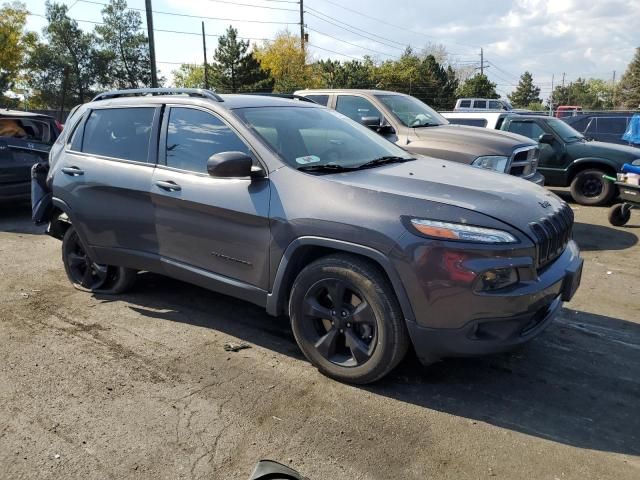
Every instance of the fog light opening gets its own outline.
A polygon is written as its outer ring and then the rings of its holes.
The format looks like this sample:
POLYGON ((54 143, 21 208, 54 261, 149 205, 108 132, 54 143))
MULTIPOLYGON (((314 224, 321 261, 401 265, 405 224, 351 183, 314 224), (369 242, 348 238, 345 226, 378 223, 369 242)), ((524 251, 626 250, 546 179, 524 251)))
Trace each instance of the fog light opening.
POLYGON ((519 278, 516 268, 503 268, 501 269, 495 269, 486 271, 479 275, 479 278, 477 290, 482 291, 493 291, 510 286, 518 282, 519 278))

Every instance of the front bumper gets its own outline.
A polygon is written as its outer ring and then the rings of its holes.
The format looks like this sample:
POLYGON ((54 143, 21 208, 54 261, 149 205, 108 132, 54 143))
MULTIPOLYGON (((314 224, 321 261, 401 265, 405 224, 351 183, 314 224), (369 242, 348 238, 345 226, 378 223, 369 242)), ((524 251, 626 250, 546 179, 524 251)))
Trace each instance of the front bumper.
MULTIPOLYGON (((562 255, 538 272, 532 265, 527 269, 535 273, 529 280, 522 280, 512 287, 492 292, 475 292, 469 287, 462 289, 462 282, 447 282, 447 289, 433 290, 436 285, 444 286, 442 280, 437 281, 433 278, 423 278, 420 298, 410 295, 416 322, 407 321, 408 330, 417 354, 423 363, 428 364, 446 357, 473 356, 506 351, 531 340, 545 329, 562 306, 562 302, 570 299, 579 286, 583 263, 576 244, 571 240, 562 255)), ((495 262, 510 262, 517 259, 494 259, 495 262)), ((419 278, 426 270, 417 269, 419 278)))

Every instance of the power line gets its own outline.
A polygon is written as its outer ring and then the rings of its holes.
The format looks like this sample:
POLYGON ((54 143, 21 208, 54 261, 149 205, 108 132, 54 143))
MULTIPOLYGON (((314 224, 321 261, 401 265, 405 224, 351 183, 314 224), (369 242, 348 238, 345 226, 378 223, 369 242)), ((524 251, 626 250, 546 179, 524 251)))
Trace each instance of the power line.
MULTIPOLYGON (((208 1, 218 3, 229 4, 239 6, 243 6, 259 8, 266 9, 274 10, 287 11, 297 12, 297 9, 278 7, 264 6, 239 2, 232 1, 228 0, 210 0, 208 1)), ((289 3, 298 3, 296 2, 286 2, 289 3)))
POLYGON ((344 25, 353 29, 358 30, 367 34, 368 35, 396 44, 403 49, 407 46, 405 44, 373 33, 342 21, 336 18, 326 14, 320 11, 310 7, 305 7, 312 12, 308 12, 310 15, 317 16, 313 13, 320 15, 340 24, 344 25))
MULTIPOLYGON (((182 17, 189 18, 215 20, 223 21, 240 22, 252 23, 271 24, 293 25, 297 25, 299 22, 292 22, 272 21, 248 19, 239 19, 219 17, 200 16, 196 15, 178 13, 153 10, 154 14, 182 17)), ((106 3, 89 0, 78 0, 85 3, 107 6, 106 3)), ((144 12, 146 10, 132 7, 127 7, 128 10, 132 10, 144 12)))
POLYGON ((322 47, 308 43, 309 46, 331 53, 332 53, 346 57, 356 60, 361 60, 361 58, 349 55, 332 50, 322 47))
MULTIPOLYGON (((426 37, 438 39, 439 37, 434 36, 406 28, 406 26, 401 26, 388 22, 385 20, 374 17, 357 10, 344 6, 338 3, 334 2, 330 0, 323 0, 326 2, 333 5, 356 14, 370 19, 399 29, 406 32, 411 32, 415 34, 421 35, 426 37)), ((457 42, 449 42, 451 43, 463 46, 474 48, 478 48, 478 46, 476 45, 465 44, 457 42)))
POLYGON ((390 56, 394 58, 398 57, 387 53, 376 50, 356 44, 333 36, 317 30, 311 27, 307 27, 307 29, 327 37, 349 45, 369 51, 375 53, 387 56, 390 56))

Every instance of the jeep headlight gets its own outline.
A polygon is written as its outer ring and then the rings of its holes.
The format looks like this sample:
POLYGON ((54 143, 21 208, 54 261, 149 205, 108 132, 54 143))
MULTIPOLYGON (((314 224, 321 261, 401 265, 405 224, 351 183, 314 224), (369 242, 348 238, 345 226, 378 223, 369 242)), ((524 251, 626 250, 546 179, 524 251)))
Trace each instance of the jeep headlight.
POLYGON ((414 218, 410 220, 413 227, 422 234, 431 237, 446 240, 458 240, 470 242, 489 243, 497 244, 502 243, 517 243, 518 241, 513 235, 505 231, 496 229, 480 227, 470 225, 414 218))
POLYGON ((502 173, 505 173, 509 162, 509 158, 505 156, 482 156, 476 158, 471 165, 480 168, 491 170, 502 173))

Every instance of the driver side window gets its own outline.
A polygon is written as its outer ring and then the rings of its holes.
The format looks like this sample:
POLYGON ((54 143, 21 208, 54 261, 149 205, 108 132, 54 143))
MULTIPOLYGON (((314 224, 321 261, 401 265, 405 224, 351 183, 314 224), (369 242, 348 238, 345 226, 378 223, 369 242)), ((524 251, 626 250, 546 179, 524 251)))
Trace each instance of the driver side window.
POLYGON ((533 122, 529 121, 512 121, 509 127, 509 131, 513 133, 519 134, 527 137, 533 140, 538 141, 541 135, 545 133, 543 129, 537 124, 533 122))
POLYGON ((372 103, 363 97, 348 95, 339 95, 337 98, 336 107, 336 111, 346 116, 359 123, 360 123, 363 117, 379 117, 382 121, 382 114, 372 103))
POLYGON ((250 149, 227 125, 214 115, 200 110, 190 108, 172 107, 170 111, 166 139, 166 151, 165 164, 170 167, 198 173, 207 173, 207 160, 214 154, 230 151, 238 151, 251 155, 250 149))

